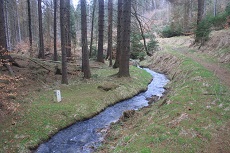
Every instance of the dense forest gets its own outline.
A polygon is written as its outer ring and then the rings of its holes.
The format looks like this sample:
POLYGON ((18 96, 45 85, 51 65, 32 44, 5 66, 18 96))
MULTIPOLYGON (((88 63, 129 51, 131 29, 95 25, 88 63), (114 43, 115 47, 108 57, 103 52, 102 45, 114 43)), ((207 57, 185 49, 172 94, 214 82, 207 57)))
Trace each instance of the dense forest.
MULTIPOLYGON (((187 56, 202 65, 205 60, 219 63, 228 69, 230 60, 229 51, 230 4, 229 0, 124 0, 0 0, 0 121, 3 140, 0 141, 0 147, 4 151, 22 152, 29 149, 33 151, 37 146, 62 129, 78 121, 88 119, 102 111, 107 107, 125 99, 129 98, 146 89, 148 83, 151 78, 140 69, 135 67, 147 67, 168 76, 172 82, 167 88, 173 93, 171 85, 177 89, 180 85, 181 81, 186 78, 197 65, 193 65, 184 69, 180 67, 183 62, 181 56, 187 56), (62 90, 64 102, 60 104, 65 110, 56 105, 52 106, 47 104, 53 100, 52 96, 55 89, 62 90), (29 135, 36 125, 49 127, 33 134, 32 139, 29 135), (23 136, 14 142, 12 136, 20 137, 19 130, 23 136), (202 59, 195 60, 192 52, 202 59), (10 134, 4 129, 11 127, 9 131, 16 134, 10 134), (38 123, 34 123, 35 118, 39 119, 38 123), (56 116, 51 114, 56 110, 56 116), (49 115, 53 117, 48 121, 49 115)), ((218 85, 218 92, 202 93, 204 95, 216 95, 215 103, 226 100, 229 89, 218 85), (227 93, 219 93, 225 90, 227 93)), ((225 85, 229 87, 229 72, 215 67, 214 73, 225 85)), ((193 85, 188 83, 191 93, 183 93, 185 97, 197 92, 193 85)), ((162 102, 162 106, 176 99, 166 97, 162 102)), ((106 145, 104 152, 112 152, 106 145)), ((131 137, 125 144, 131 142, 131 137)), ((205 90, 201 86, 198 90, 205 90)), ((112 134, 117 135, 113 130, 112 134)), ((225 118, 230 117, 226 114, 225 118)), ((229 122, 224 120, 222 123, 229 122)), ((125 138, 120 141, 123 143, 125 138)), ((112 141, 116 141, 115 137, 112 141)))
MULTIPOLYGON (((86 1, 83 7, 80 0, 76 6, 76 2, 68 1, 63 3, 58 1, 15 0, 13 1, 2 1, 1 6, 3 12, 1 17, 4 22, 1 23, 3 28, 1 34, 6 39, 1 46, 5 46, 9 52, 22 53, 29 57, 36 57, 44 59, 48 56, 52 56, 52 60, 56 61, 62 57, 63 64, 62 69, 64 77, 67 77, 65 70, 65 62, 72 58, 77 58, 76 56, 80 54, 86 53, 86 59, 82 60, 84 66, 88 69, 87 59, 96 57, 97 61, 104 62, 104 55, 108 60, 111 56, 111 61, 110 65, 112 65, 112 55, 117 55, 115 63, 113 67, 118 67, 118 58, 120 55, 120 51, 126 48, 119 48, 124 46, 119 42, 124 42, 122 34, 120 37, 120 31, 125 31, 121 22, 125 22, 122 13, 123 1, 86 1), (78 53, 81 45, 83 49, 82 53, 78 53), (85 13, 80 9, 86 7, 85 13), (82 26, 87 29, 81 29, 82 26), (116 29, 116 33, 112 32, 116 29)), ((196 42, 200 39, 198 35, 204 35, 208 30, 211 23, 215 29, 220 29, 226 26, 225 22, 229 13, 229 9, 227 9, 227 0, 215 1, 207 0, 197 1, 185 0, 187 1, 173 0, 156 1, 158 0, 140 1, 136 0, 131 5, 131 14, 132 18, 130 22, 131 34, 130 32, 131 44, 131 58, 143 58, 146 54, 151 55, 156 50, 157 42, 154 40, 156 36, 170 37, 180 35, 188 35, 193 33, 197 27, 195 23, 199 24, 204 17, 210 24, 204 23, 200 24, 201 32, 197 31, 196 42)), ((91 76, 89 74, 85 74, 87 79, 91 76)), ((67 83, 67 79, 61 81, 67 83)), ((120 57, 127 56, 126 61, 129 56, 125 55, 120 57)))

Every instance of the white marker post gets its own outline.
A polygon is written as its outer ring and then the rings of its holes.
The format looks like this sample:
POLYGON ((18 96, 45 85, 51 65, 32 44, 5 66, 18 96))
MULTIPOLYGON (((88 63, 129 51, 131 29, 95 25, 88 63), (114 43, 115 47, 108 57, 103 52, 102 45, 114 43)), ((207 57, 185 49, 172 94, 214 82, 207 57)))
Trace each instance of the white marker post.
POLYGON ((60 90, 54 90, 54 101, 57 102, 61 102, 61 94, 60 90))

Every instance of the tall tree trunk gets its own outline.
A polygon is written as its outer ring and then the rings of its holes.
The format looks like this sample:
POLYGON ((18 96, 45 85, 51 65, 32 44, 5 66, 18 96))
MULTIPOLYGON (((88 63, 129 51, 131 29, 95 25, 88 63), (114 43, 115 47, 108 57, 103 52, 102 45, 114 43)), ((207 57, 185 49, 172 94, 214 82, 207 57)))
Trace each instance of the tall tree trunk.
POLYGON ((42 58, 43 59, 45 58, 44 49, 43 33, 42 20, 42 9, 41 4, 42 0, 38 0, 38 10, 39 24, 39 53, 38 58, 42 58))
POLYGON ((94 30, 94 20, 95 16, 96 2, 98 0, 94 0, 93 3, 93 7, 92 18, 91 31, 91 36, 90 40, 91 38, 90 42, 90 46, 89 57, 93 56, 92 55, 92 46, 93 42, 94 30))
POLYGON ((202 21, 204 12, 204 0, 198 0, 198 8, 197 21, 197 25, 202 21))
POLYGON ((4 9, 4 0, 0 0, 0 66, 3 65, 8 69, 11 75, 14 75, 14 73, 11 67, 10 66, 9 62, 10 62, 9 60, 13 58, 9 57, 11 56, 6 54, 8 53, 7 49, 7 45, 5 24, 4 9))
POLYGON ((17 39, 17 42, 21 42, 22 38, 21 30, 20 23, 20 19, 18 13, 18 9, 17 2, 14 3, 16 3, 15 6, 16 4, 15 10, 16 8, 15 12, 16 10, 16 14, 15 18, 17 18, 16 27, 17 27, 16 32, 19 34, 16 35, 17 39))
POLYGON ((53 0, 54 4, 54 61, 58 61, 57 48, 57 39, 56 41, 57 37, 57 0, 53 0))
POLYGON ((122 13, 123 18, 122 23, 122 34, 121 53, 119 69, 118 76, 121 77, 129 77, 130 75, 129 70, 129 66, 130 48, 130 36, 131 14, 131 1, 129 0, 124 0, 123 9, 123 15, 122 13))
POLYGON ((6 36, 7 45, 8 49, 12 50, 11 49, 10 38, 10 33, 9 29, 10 25, 9 24, 8 11, 7 12, 8 8, 7 3, 5 0, 4 7, 5 5, 4 9, 4 13, 5 17, 4 15, 5 20, 5 24, 6 36))
POLYGON ((86 0, 81 0, 81 24, 82 42, 82 67, 84 75, 84 78, 89 79, 91 76, 89 64, 89 56, 88 52, 87 35, 87 27, 86 10, 86 0))
POLYGON ((217 5, 217 0, 214 0, 213 4, 214 12, 214 16, 218 15, 217 14, 217 7, 216 9, 217 5))
POLYGON ((60 0, 60 20, 61 36, 61 43, 62 59, 62 84, 68 84, 67 69, 67 59, 66 55, 67 45, 66 37, 67 33, 66 25, 67 27, 67 12, 65 2, 65 0, 60 0))
POLYGON ((108 3, 108 13, 109 11, 108 16, 108 46, 107 51, 109 54, 109 59, 110 63, 109 61, 109 66, 112 66, 112 38, 113 30, 112 32, 113 24, 113 0, 109 0, 108 3))
POLYGON ((152 0, 152 10, 157 9, 156 0, 152 0))
POLYGON ((66 33, 67 38, 66 39, 67 43, 67 47, 66 54, 67 52, 67 57, 71 57, 71 32, 70 17, 70 11, 71 13, 70 9, 71 11, 70 4, 70 0, 66 0, 66 5, 67 11, 66 9, 67 13, 67 35, 66 33))
POLYGON ((185 0, 184 5, 184 15, 183 22, 184 32, 189 32, 188 25, 189 27, 189 20, 190 22, 189 18, 190 6, 190 0, 185 0))
POLYGON ((29 37, 30 49, 29 53, 30 51, 30 56, 32 53, 32 33, 31 20, 31 11, 30 7, 31 9, 30 4, 30 0, 27 0, 28 10, 28 19, 29 33, 29 37))
POLYGON ((121 37, 122 39, 121 34, 121 28, 122 14, 122 10, 123 0, 118 0, 118 8, 117 12, 118 10, 117 21, 117 39, 116 54, 116 58, 115 62, 113 66, 113 68, 118 68, 120 63, 120 59, 121 47, 121 37))
POLYGON ((7 50, 7 46, 6 35, 5 23, 4 10, 4 0, 0 0, 0 56, 3 57, 3 56, 7 50))
POLYGON ((98 25, 99 33, 98 50, 97 61, 100 62, 104 63, 103 51, 103 47, 104 31, 104 0, 99 0, 99 18, 98 25))

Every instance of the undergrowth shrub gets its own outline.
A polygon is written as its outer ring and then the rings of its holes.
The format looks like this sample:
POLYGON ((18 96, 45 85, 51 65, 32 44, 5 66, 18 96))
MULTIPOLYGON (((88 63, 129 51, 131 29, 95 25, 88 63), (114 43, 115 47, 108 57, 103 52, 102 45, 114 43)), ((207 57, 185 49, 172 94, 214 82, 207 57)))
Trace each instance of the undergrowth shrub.
POLYGON ((217 30, 223 29, 225 25, 226 21, 227 15, 226 13, 220 13, 222 14, 218 14, 218 15, 214 17, 214 16, 207 17, 207 19, 211 25, 211 26, 217 30))
MULTIPOLYGON (((147 54, 142 41, 144 39, 141 36, 141 34, 135 33, 131 33, 131 53, 130 57, 133 59, 138 59, 143 60, 144 58, 147 54)), ((154 36, 148 33, 147 35, 150 40, 146 45, 147 47, 147 51, 150 55, 151 54, 156 50, 158 46, 158 42, 156 41, 154 36)))
POLYGON ((209 35, 211 31, 211 25, 209 21, 210 20, 203 19, 205 20, 203 20, 199 23, 195 32, 195 42, 197 43, 201 43, 202 46, 206 40, 207 41, 209 37, 209 35))
POLYGON ((211 28, 214 28, 215 30, 219 30, 224 28, 226 24, 227 17, 230 16, 230 3, 229 3, 226 8, 225 10, 226 11, 215 16, 208 16, 199 23, 199 25, 197 25, 197 29, 195 31, 195 42, 197 43, 201 43, 202 46, 206 40, 207 41, 209 37, 210 31, 211 33, 211 28))
POLYGON ((148 51, 152 52, 157 49, 158 45, 158 42, 154 39, 156 38, 150 38, 150 40, 147 44, 147 47, 148 51))
POLYGON ((165 26, 161 32, 162 37, 166 38, 175 37, 173 36, 178 36, 182 35, 182 29, 180 28, 173 29, 169 26, 166 26, 166 28, 165 26))
POLYGON ((138 58, 142 57, 143 53, 141 52, 144 52, 144 46, 143 44, 140 40, 142 39, 140 34, 135 33, 131 33, 131 55, 130 55, 132 59, 140 59, 138 58))

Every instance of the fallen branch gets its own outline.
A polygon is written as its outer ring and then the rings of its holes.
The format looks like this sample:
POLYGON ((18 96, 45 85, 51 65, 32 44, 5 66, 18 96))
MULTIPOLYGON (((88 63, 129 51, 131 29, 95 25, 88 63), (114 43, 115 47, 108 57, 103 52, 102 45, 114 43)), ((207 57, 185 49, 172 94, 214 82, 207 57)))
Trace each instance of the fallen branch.
POLYGON ((28 59, 41 67, 49 71, 50 72, 55 72, 47 68, 46 67, 39 63, 35 60, 28 58, 28 59))

